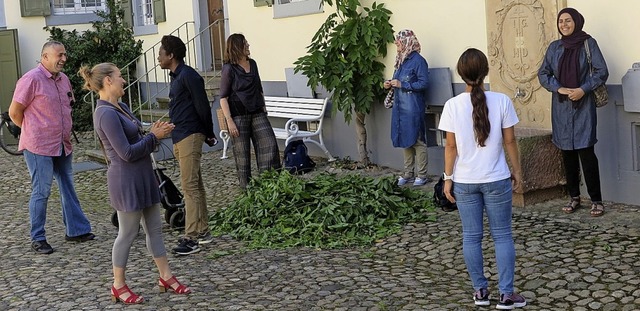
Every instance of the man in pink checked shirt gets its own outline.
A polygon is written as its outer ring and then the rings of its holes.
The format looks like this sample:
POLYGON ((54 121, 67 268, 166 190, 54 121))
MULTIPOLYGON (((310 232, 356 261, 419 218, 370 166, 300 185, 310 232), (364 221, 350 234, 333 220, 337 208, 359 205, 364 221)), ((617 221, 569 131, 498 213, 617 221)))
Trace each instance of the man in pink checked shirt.
POLYGON ((66 228, 65 241, 85 242, 96 238, 91 232, 91 225, 82 210, 74 187, 72 171, 72 155, 71 132, 72 128, 71 103, 74 99, 71 84, 68 78, 62 71, 67 59, 66 50, 61 42, 49 41, 43 45, 40 65, 26 73, 18 80, 9 110, 9 114, 13 122, 22 128, 19 144, 19 149, 24 151, 24 157, 31 177, 32 191, 29 203, 29 210, 31 226, 31 248, 36 252, 42 254, 51 254, 54 250, 46 240, 45 229, 47 204, 54 176, 60 192, 63 220, 66 228))

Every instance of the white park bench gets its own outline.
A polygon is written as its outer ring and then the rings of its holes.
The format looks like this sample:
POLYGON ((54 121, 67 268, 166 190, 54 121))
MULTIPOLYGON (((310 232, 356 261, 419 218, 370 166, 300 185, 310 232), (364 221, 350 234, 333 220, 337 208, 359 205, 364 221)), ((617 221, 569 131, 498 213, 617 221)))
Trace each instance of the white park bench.
MULTIPOLYGON (((322 99, 283 97, 277 97, 265 96, 265 102, 268 116, 270 119, 275 118, 287 120, 283 128, 274 127, 273 130, 277 139, 285 140, 285 146, 292 140, 300 139, 307 143, 312 143, 318 146, 326 155, 329 161, 336 160, 331 155, 324 143, 322 133, 324 116, 328 101, 328 98, 322 99), (305 125, 303 130, 299 129, 302 124, 305 125)), ((227 150, 230 138, 223 116, 220 116, 221 112, 218 112, 219 125, 221 126, 220 136, 224 142, 222 159, 227 158, 227 150)))

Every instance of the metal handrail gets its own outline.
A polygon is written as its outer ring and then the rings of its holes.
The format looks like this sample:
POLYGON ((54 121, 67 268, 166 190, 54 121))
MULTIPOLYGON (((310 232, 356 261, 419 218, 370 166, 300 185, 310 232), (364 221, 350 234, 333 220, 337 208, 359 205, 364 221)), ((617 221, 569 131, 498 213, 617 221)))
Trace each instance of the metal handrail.
MULTIPOLYGON (((169 76, 167 71, 160 68, 159 64, 155 61, 149 64, 150 57, 155 58, 161 44, 160 40, 121 68, 122 74, 126 81, 130 81, 131 77, 135 76, 124 89, 132 113, 141 113, 144 109, 153 110, 152 101, 161 94, 165 94, 169 88, 169 76), (135 63, 139 64, 133 74, 128 67, 135 63), (157 84, 152 85, 153 81, 157 84)), ((224 36, 220 25, 229 19, 224 18, 216 20, 203 29, 191 36, 189 28, 195 26, 195 22, 189 21, 182 24, 169 34, 182 38, 187 48, 185 63, 195 68, 206 68, 205 61, 211 61, 210 71, 205 69, 200 71, 207 84, 220 75, 220 68, 216 68, 216 61, 213 53, 205 58, 205 50, 209 52, 209 49, 198 48, 199 44, 208 43, 213 51, 213 28, 217 27, 221 55, 223 54, 224 36), (202 66, 196 66, 199 61, 202 66), (208 38, 203 37, 208 33, 208 38)), ((92 112, 95 108, 96 93, 90 92, 83 97, 83 101, 92 105, 92 112)), ((97 147, 97 137, 94 132, 94 143, 97 147)), ((165 118, 166 114, 158 119, 165 118)))

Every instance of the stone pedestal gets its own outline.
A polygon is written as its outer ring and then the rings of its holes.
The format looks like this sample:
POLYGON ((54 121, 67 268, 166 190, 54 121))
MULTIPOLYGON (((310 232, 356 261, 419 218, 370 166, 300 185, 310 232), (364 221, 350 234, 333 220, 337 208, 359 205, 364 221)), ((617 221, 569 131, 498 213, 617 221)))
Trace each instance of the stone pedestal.
POLYGON ((566 183, 560 150, 551 142, 551 131, 538 129, 524 128, 516 128, 515 131, 518 143, 524 184, 521 190, 513 193, 513 206, 522 207, 564 196, 564 186, 566 183))

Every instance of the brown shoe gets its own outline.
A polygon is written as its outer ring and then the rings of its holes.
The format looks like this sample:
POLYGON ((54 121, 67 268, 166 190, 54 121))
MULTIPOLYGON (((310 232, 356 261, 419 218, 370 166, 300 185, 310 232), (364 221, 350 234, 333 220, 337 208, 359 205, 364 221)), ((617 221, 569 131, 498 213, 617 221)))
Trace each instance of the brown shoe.
POLYGON ((562 209, 563 212, 569 214, 575 212, 575 210, 581 207, 580 201, 580 197, 572 197, 570 202, 564 207, 562 209))
POLYGON ((591 206, 590 215, 593 217, 599 217, 603 215, 604 213, 604 204, 603 206, 602 202, 595 202, 597 203, 592 203, 591 206))

